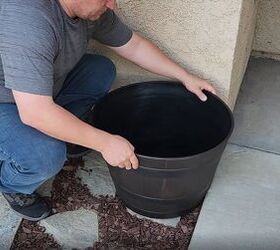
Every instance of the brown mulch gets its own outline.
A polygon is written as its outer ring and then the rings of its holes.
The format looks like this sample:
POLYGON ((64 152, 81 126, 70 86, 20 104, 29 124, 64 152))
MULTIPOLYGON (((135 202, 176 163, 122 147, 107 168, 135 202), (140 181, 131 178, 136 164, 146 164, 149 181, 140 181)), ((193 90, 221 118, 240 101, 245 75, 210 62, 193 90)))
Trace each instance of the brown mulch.
MULTIPOLYGON (((127 212, 123 203, 116 197, 96 197, 92 196, 86 186, 81 184, 80 180, 75 177, 75 173, 78 166, 83 167, 83 161, 67 162, 65 167, 57 176, 53 184, 52 196, 50 202, 53 208, 53 214, 66 211, 72 211, 81 208, 92 209, 98 212, 99 220, 99 242, 95 243, 93 247, 88 249, 96 250, 101 249, 129 249, 133 250, 138 249, 187 249, 191 237, 199 214, 200 208, 193 209, 193 211, 182 217, 176 228, 166 226, 144 219, 139 219, 131 215, 127 212)), ((23 220, 15 237, 11 250, 20 249, 61 249, 61 247, 56 243, 52 237, 45 233, 43 228, 36 223, 23 220)))

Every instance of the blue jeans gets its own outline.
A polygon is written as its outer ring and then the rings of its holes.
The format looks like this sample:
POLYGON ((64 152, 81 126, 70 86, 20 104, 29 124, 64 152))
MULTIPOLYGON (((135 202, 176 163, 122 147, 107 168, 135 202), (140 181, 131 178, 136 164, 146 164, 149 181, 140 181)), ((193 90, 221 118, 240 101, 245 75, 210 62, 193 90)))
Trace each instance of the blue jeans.
MULTIPOLYGON (((64 142, 51 137, 33 128, 22 123, 20 119, 16 105, 1 103, 0 106, 0 192, 16 192, 30 194, 34 192, 43 182, 55 175, 61 170, 66 159, 66 146, 64 142)), ((102 97, 109 91, 115 78, 116 72, 115 66, 109 59, 102 56, 86 54, 68 75, 65 81, 62 89, 55 99, 55 102, 69 111, 78 117, 80 117, 84 114, 102 97)))

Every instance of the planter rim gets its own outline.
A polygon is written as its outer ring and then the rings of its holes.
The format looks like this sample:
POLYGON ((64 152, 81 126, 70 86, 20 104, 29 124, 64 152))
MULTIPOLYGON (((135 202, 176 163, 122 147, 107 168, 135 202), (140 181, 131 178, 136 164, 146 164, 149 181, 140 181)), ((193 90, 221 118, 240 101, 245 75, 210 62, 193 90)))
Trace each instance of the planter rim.
MULTIPOLYGON (((231 126, 228 134, 220 143, 213 147, 203 152, 187 156, 177 157, 158 157, 148 156, 140 154, 135 153, 135 155, 139 158, 150 160, 163 161, 170 161, 168 162, 177 161, 183 161, 188 159, 192 159, 199 158, 206 153, 209 153, 217 148, 223 143, 228 140, 232 133, 234 128, 234 121, 233 114, 231 110, 227 104, 219 97, 208 91, 207 90, 207 94, 208 94, 219 102, 225 107, 230 119, 230 126, 231 126)), ((100 104, 111 95, 116 95, 119 91, 123 91, 125 89, 146 84, 146 85, 151 84, 171 84, 182 85, 182 83, 178 81, 170 81, 162 80, 164 81, 157 80, 159 81, 148 81, 142 82, 132 83, 128 85, 122 86, 109 92, 106 96, 96 103, 96 106, 100 104)), ((190 92, 189 90, 186 91, 190 92)))

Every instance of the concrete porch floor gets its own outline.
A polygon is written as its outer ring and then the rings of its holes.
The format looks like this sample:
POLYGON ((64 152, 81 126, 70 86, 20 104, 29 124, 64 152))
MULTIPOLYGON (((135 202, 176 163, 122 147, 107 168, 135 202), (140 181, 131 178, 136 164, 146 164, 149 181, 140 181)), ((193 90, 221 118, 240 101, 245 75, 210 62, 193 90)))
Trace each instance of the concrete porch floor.
POLYGON ((243 82, 234 113, 235 121, 235 129, 219 165, 212 185, 204 202, 191 242, 189 250, 273 250, 280 249, 280 194, 280 131, 279 127, 280 123, 280 62, 267 59, 251 58, 243 82))

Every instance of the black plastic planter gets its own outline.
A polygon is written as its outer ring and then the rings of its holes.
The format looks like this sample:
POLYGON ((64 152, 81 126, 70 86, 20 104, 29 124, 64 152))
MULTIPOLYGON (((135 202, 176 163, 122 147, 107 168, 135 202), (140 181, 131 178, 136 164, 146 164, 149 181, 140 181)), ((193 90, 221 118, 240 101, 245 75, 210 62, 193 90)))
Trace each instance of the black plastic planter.
POLYGON ((117 191, 117 195, 122 199, 126 206, 139 213, 150 217, 165 218, 175 217, 195 207, 202 201, 208 190, 212 181, 215 171, 228 139, 232 132, 233 126, 232 112, 219 98, 207 92, 208 102, 202 102, 193 94, 187 91, 182 84, 171 82, 146 82, 126 86, 113 91, 103 98, 95 107, 94 112, 95 126, 111 133, 121 135, 127 139, 134 145, 140 164, 139 170, 125 170, 109 166, 110 172, 117 191))

